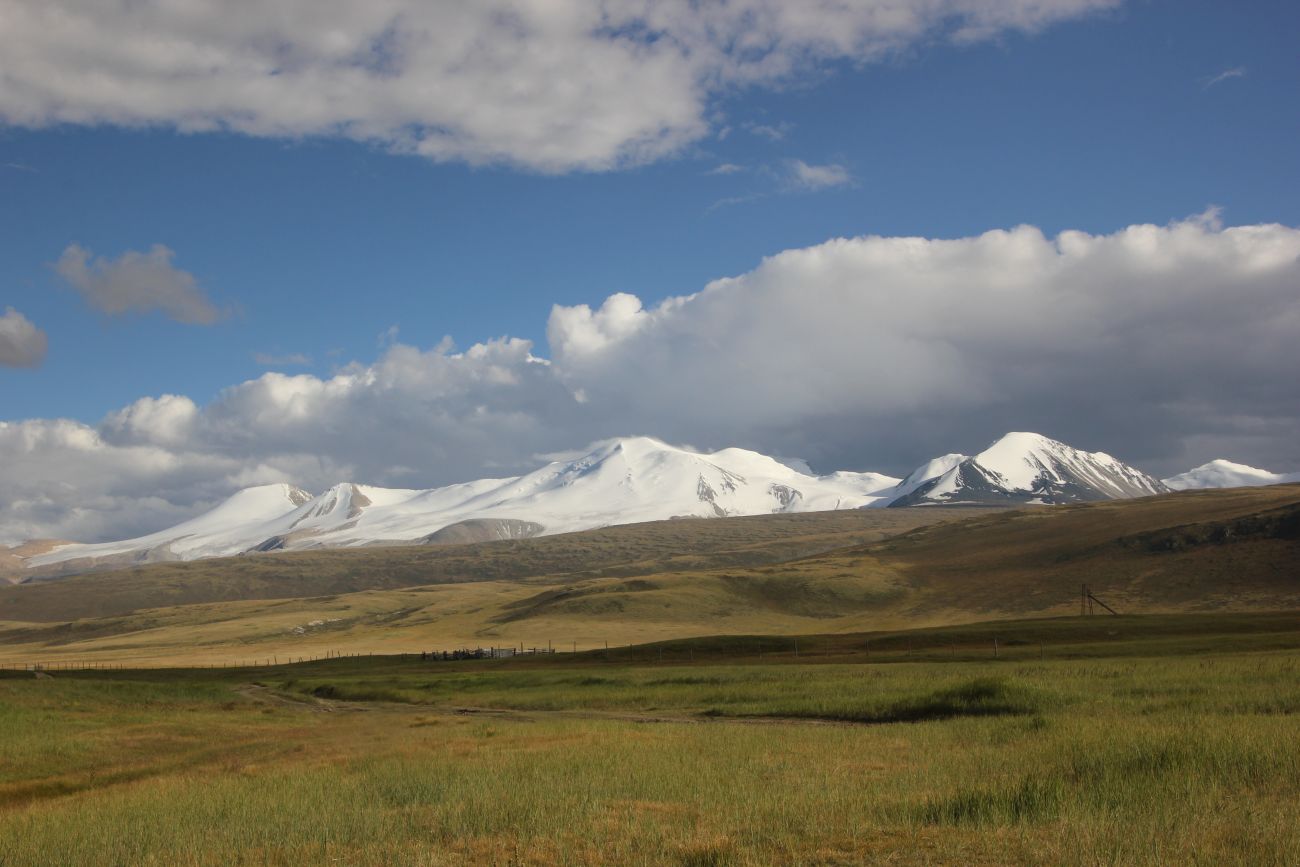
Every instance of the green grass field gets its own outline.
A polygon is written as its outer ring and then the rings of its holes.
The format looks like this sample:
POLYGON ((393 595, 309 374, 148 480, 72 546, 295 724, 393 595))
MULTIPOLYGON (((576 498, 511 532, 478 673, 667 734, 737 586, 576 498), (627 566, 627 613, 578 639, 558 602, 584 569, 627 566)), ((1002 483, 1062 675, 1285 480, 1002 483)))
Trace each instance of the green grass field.
POLYGON ((55 864, 656 865, 874 864, 1300 865, 1300 485, 1183 494, 1049 509, 838 513, 649 524, 510 543, 311 552, 152 566, 0 589, 0 867, 55 864), (408 650, 551 644, 565 653, 438 663, 408 650), (1123 615, 1078 616, 1080 584, 1086 584, 1123 615))
POLYGON ((351 658, 258 669, 99 671, 0 675, 0 864, 861 864, 1195 864, 1287 865, 1300 862, 1300 614, 1204 614, 1145 617, 1080 617, 862 635, 704 638, 573 655, 450 663, 395 657, 351 658))

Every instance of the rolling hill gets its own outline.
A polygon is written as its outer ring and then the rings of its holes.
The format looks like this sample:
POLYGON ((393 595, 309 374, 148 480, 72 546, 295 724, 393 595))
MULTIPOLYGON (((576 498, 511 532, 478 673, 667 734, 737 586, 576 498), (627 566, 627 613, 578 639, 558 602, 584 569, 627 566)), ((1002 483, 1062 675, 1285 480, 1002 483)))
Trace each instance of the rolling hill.
POLYGON ((798 634, 847 632, 1077 613, 1081 583, 1122 613, 1254 611, 1300 609, 1300 484, 1197 492, 1051 508, 870 510, 642 524, 543 538, 457 546, 318 551, 156 565, 47 583, 0 588, 0 656, 9 661, 87 657, 124 660, 225 661, 344 652, 384 652, 497 644, 585 647, 714 634, 798 634))

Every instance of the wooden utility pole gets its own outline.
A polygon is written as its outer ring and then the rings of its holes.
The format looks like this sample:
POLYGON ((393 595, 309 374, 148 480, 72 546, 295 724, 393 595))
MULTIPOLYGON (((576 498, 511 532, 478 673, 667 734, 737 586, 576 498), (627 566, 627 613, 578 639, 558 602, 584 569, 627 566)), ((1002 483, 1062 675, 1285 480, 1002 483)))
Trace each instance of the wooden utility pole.
POLYGON ((1081 592, 1081 615, 1091 615, 1095 614, 1095 606, 1099 605, 1108 612, 1113 615, 1118 615, 1118 613, 1108 605, 1093 594, 1087 584, 1083 584, 1081 592))

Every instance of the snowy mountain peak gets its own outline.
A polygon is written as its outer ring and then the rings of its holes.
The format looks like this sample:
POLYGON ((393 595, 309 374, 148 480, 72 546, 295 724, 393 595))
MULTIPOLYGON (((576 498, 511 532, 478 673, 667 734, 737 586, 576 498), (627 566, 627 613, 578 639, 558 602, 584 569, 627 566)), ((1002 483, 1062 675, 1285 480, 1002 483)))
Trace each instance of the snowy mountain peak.
POLYGON ((946 473, 967 458, 966 454, 950 453, 930 460, 918 467, 906 476, 896 487, 892 494, 895 499, 905 496, 927 482, 946 473))
POLYGON ((1066 481, 1071 470, 1098 476, 1095 480, 1104 486, 1112 481, 1106 473, 1115 470, 1123 471, 1125 465, 1103 452, 1087 453, 1039 434, 1027 432, 1012 432, 1003 436, 974 458, 980 466, 997 474, 1006 487, 1016 489, 1033 489, 1045 480, 1059 482, 1066 481))
POLYGON ((65 544, 25 561, 28 567, 40 567, 72 560, 85 560, 102 565, 121 565, 159 560, 191 559, 237 552, 247 549, 262 533, 267 524, 312 502, 311 494, 293 485, 278 483, 245 488, 235 493, 207 512, 165 530, 125 541, 94 544, 65 544))
POLYGON ((644 436, 605 440, 519 477, 479 480, 425 490, 389 489, 342 481, 315 497, 289 485, 264 485, 240 491, 206 513, 163 531, 120 542, 63 545, 24 562, 45 568, 45 575, 133 563, 309 548, 481 538, 514 538, 681 517, 711 517, 907 505, 1052 503, 1139 496, 1166 491, 1165 485, 1103 453, 1087 453, 1035 433, 1013 432, 973 457, 952 453, 926 462, 903 480, 877 473, 841 471, 826 475, 814 475, 803 462, 776 458, 742 448, 727 448, 710 454, 644 436))
POLYGON ((628 437, 600 442, 566 460, 557 460, 521 477, 481 480, 427 490, 396 490, 342 482, 314 497, 286 486, 262 488, 262 494, 242 492, 209 514, 150 536, 122 542, 69 546, 47 555, 42 566, 76 559, 91 567, 154 559, 177 559, 308 548, 425 541, 447 526, 472 527, 474 532, 560 533, 617 524, 685 517, 712 517, 853 508, 883 504, 898 479, 873 473, 841 472, 819 477, 757 452, 735 447, 705 454, 648 437, 628 437))
POLYGON ((632 460, 647 458, 663 453, 679 453, 690 454, 688 450, 673 446, 654 438, 643 436, 613 438, 593 444, 587 454, 578 461, 588 460, 598 462, 619 456, 632 460))
POLYGON ((1164 480, 1164 484, 1171 489, 1178 490, 1259 486, 1293 482, 1300 482, 1300 472, 1288 474, 1280 474, 1223 459, 1216 459, 1186 472, 1164 480))
POLYGON ((205 514, 204 518, 210 520, 223 519, 229 517, 243 518, 251 512, 280 509, 287 505, 291 508, 310 501, 313 497, 309 492, 288 483, 274 483, 245 488, 233 494, 214 508, 205 514))
POLYGON ((1013 432, 1005 435, 975 456, 962 460, 937 477, 896 498, 891 506, 1022 502, 1043 504, 1138 497, 1167 492, 1167 488, 1159 481, 1103 452, 1084 452, 1040 434, 1028 432, 1013 432))

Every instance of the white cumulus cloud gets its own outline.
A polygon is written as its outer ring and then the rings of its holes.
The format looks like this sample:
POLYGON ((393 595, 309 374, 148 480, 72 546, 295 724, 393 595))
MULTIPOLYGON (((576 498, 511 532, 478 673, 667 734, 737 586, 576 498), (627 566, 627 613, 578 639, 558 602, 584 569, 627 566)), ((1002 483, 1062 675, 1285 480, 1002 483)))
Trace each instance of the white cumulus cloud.
POLYGON ((55 271, 62 279, 79 292, 90 305, 109 315, 119 315, 130 312, 160 311, 178 322, 203 325, 214 324, 223 314, 211 302, 192 274, 172 265, 173 251, 161 244, 154 244, 148 252, 126 251, 116 259, 93 258, 91 251, 72 243, 64 251, 55 265, 55 271))
POLYGON ((1300 229, 1279 225, 1223 226, 1211 213, 1166 225, 1134 225, 1106 235, 1069 231, 1053 236, 1027 225, 956 239, 862 236, 774 254, 747 273, 714 281, 700 291, 647 306, 632 294, 616 293, 599 306, 557 305, 550 316, 546 354, 524 339, 500 338, 455 351, 448 340, 429 350, 394 342, 372 363, 352 363, 330 377, 272 372, 230 387, 205 406, 176 395, 142 399, 94 424, 37 419, 0 426, 0 540, 39 535, 94 539, 150 530, 202 508, 241 485, 286 480, 317 490, 342 479, 412 488, 517 473, 534 467, 534 455, 562 452, 593 440, 636 432, 710 448, 738 445, 807 459, 820 471, 847 469, 904 472, 936 454, 977 449, 1007 430, 1036 430, 1085 448, 1105 450, 1163 477, 1219 456, 1286 472, 1300 469, 1300 381, 1290 373, 1300 367, 1300 229))
POLYGON ((0 57, 4 58, 4 87, 0 89, 0 122, 32 128, 65 123, 169 127, 189 132, 225 130, 266 137, 337 136, 441 160, 514 164, 546 172, 607 169, 659 159, 710 133, 716 98, 737 87, 774 85, 826 61, 872 62, 936 38, 968 43, 1010 31, 1027 32, 1118 4, 1119 0, 931 0, 922 4, 891 0, 731 0, 725 3, 628 0, 369 0, 365 3, 307 0, 235 5, 219 0, 107 2, 0 0, 0 57))
POLYGON ((42 362, 46 354, 48 341, 45 332, 38 328, 20 312, 8 306, 0 317, 0 366, 21 367, 34 367, 42 362))

